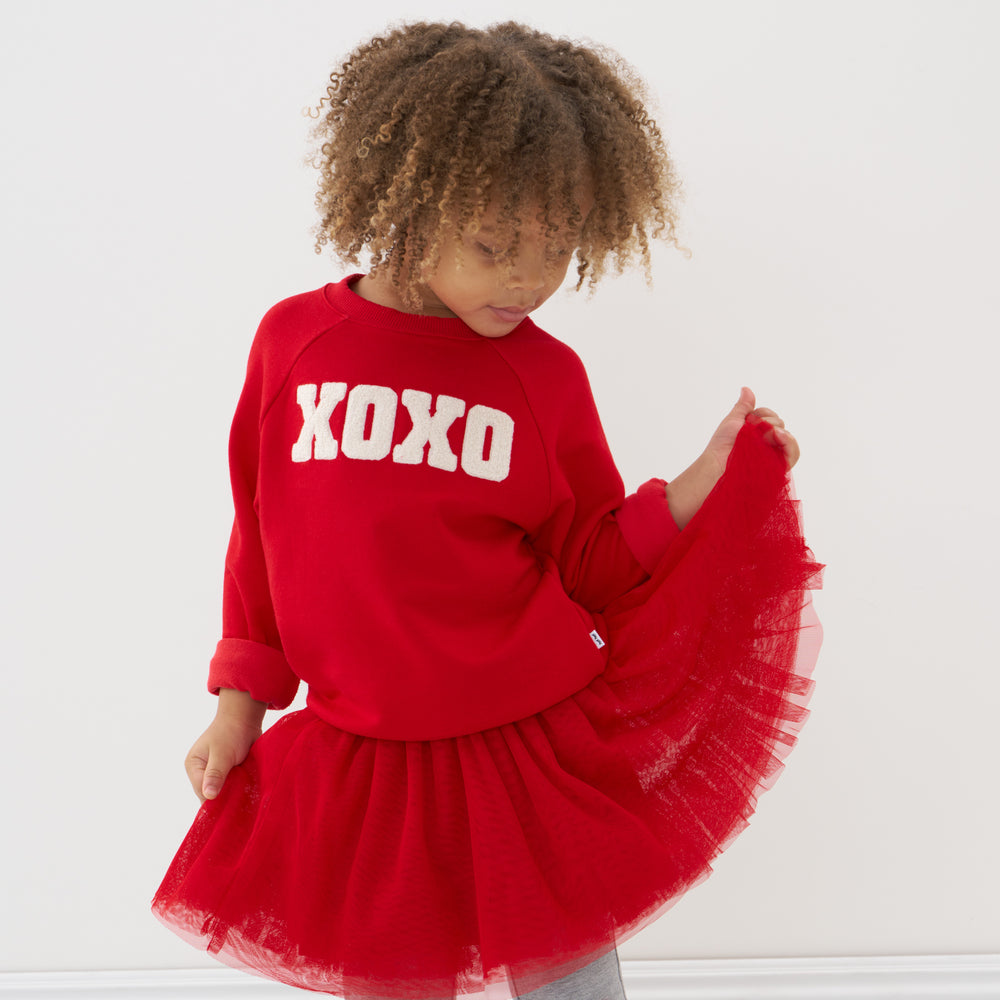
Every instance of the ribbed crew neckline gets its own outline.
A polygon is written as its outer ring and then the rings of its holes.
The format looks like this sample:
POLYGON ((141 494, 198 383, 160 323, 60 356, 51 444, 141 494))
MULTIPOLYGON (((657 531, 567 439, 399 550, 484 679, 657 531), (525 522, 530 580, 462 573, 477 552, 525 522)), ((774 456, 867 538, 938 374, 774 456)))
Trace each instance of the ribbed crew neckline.
MULTIPOLYGON (((488 341, 492 338, 482 337, 460 319, 431 316, 404 312, 368 301, 353 291, 350 286, 364 275, 360 274, 351 274, 338 282, 326 284, 323 289, 324 298, 332 308, 346 317, 356 321, 386 329, 415 334, 427 335, 472 341, 488 341)), ((525 320, 510 336, 531 320, 525 320)))

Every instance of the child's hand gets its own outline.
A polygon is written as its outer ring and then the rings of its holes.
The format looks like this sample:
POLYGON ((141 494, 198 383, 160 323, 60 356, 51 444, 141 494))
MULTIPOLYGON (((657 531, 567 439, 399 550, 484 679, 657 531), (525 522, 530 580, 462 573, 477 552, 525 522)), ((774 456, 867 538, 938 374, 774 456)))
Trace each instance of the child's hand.
POLYGON ((186 771, 193 788, 201 801, 216 798, 230 770, 245 760, 253 743, 262 733, 262 721, 266 706, 253 700, 244 692, 225 690, 220 692, 220 700, 216 718, 192 747, 185 760, 186 771))
POLYGON ((744 422, 757 423, 765 422, 772 428, 764 434, 764 441, 782 452, 790 469, 799 459, 799 447, 794 437, 784 429, 784 423, 774 411, 766 408, 755 408, 755 396, 749 388, 743 387, 737 403, 716 430, 705 450, 692 465, 667 485, 667 497, 669 509, 678 527, 683 529, 694 515, 724 473, 728 458, 744 422))
POLYGON ((705 454, 721 474, 725 469, 727 458, 745 421, 754 424, 765 422, 772 428, 764 434, 764 441, 783 453, 789 470, 798 462, 800 451, 797 441, 785 428, 784 422, 773 410, 766 408, 755 408, 755 395, 749 388, 743 386, 738 402, 718 427, 710 441, 705 454))

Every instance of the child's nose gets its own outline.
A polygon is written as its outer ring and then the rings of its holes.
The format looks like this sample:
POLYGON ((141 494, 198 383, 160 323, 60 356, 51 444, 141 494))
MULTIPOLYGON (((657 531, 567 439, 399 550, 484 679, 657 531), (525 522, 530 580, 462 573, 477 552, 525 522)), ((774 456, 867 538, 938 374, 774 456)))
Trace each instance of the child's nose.
POLYGON ((535 250, 525 250, 519 253, 510 278, 510 285, 514 288, 530 291, 535 291, 543 287, 545 280, 545 256, 543 252, 535 250))

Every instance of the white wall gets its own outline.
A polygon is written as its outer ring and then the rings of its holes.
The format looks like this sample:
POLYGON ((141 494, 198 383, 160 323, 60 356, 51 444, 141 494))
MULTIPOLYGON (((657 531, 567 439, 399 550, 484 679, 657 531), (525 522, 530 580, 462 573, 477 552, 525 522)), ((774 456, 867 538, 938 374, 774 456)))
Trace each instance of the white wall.
MULTIPOLYGON (((658 25, 641 18, 637 0, 595 6, 566 0, 512 0, 475 23, 509 16, 616 47, 648 77, 687 190, 683 234, 695 257, 660 252, 651 294, 638 278, 611 283, 591 301, 568 293, 549 304, 539 320, 584 355, 626 482, 675 473, 694 457, 744 382, 784 415, 804 446, 796 477, 813 549, 830 566, 818 607, 827 630, 812 718, 782 780, 708 882, 627 947, 625 957, 807 956, 999 951, 995 714, 1000 693, 995 635, 998 157, 995 48, 1000 8, 990 2, 663 2, 658 25)), ((221 567, 230 520, 225 443, 250 336, 268 305, 344 273, 311 249, 313 174, 302 165, 306 126, 299 110, 315 100, 335 59, 392 18, 457 18, 465 0, 357 5, 328 2, 69 0, 4 5, 0 65, 4 86, 2 339, 4 767, 0 971, 209 965, 148 917, 147 902, 196 809, 180 760, 214 710, 203 679, 218 628, 221 567)))

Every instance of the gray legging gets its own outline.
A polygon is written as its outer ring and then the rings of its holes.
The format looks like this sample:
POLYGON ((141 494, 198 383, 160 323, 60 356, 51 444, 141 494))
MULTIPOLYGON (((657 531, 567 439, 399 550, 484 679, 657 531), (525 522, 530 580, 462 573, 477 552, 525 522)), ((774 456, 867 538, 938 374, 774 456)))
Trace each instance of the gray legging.
POLYGON ((613 950, 577 972, 528 993, 519 996, 519 1000, 626 1000, 621 978, 620 967, 617 952, 613 950))

